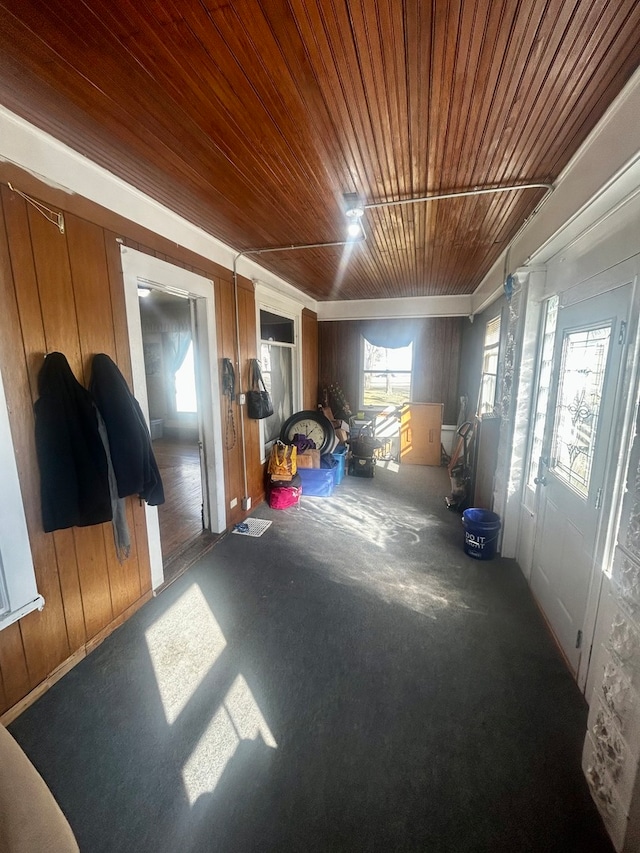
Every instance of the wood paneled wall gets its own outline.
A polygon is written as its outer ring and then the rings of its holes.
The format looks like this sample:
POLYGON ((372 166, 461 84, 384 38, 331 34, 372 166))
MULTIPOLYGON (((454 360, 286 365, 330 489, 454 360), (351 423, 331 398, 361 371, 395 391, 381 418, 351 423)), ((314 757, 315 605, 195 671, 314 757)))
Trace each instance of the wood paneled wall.
MULTIPOLYGON (((46 351, 63 351, 78 381, 87 386, 92 356, 100 351, 110 355, 130 382, 131 370, 119 242, 214 280, 219 360, 227 356, 235 363, 242 390, 246 389, 247 359, 257 356, 253 283, 240 278, 237 299, 240 328, 240 352, 236 344, 235 301, 230 272, 80 197, 68 195, 7 164, 0 164, 0 361, 38 586, 47 603, 41 612, 32 613, 0 632, 0 714, 14 708, 4 719, 8 721, 27 695, 32 698, 98 643, 152 595, 145 514, 137 499, 127 499, 127 512, 132 535, 132 556, 121 565, 115 555, 111 524, 44 533, 40 514, 39 475, 35 451, 33 405, 38 396, 37 378, 46 351), (65 215, 65 234, 7 186, 7 181, 65 215)), ((240 419, 245 411, 232 403, 237 437, 224 452, 224 472, 228 527, 244 518, 240 500, 247 493, 255 506, 264 496, 257 421, 246 419, 247 491, 243 480, 240 419), (229 508, 231 499, 237 498, 237 507, 229 508)), ((224 425, 228 407, 227 397, 220 400, 224 425)))
MULTIPOLYGON (((413 402, 435 402, 444 404, 444 423, 456 424, 458 410, 457 393, 461 329, 461 320, 457 318, 426 318, 411 321, 417 331, 414 341, 413 402)), ((319 323, 319 375, 321 384, 338 383, 342 388, 354 412, 358 408, 360 345, 363 324, 359 321, 328 321, 319 323)))
POLYGON ((302 349, 303 409, 315 409, 319 401, 318 396, 319 362, 318 343, 318 327, 317 314, 307 309, 302 310, 302 349))

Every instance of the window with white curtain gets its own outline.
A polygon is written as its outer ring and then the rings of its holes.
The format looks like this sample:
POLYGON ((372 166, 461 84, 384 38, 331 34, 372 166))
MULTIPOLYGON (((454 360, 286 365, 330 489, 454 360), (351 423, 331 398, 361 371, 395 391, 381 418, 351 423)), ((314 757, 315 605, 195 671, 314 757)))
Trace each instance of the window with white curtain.
POLYGON ((187 352, 182 363, 175 373, 175 409, 177 413, 196 413, 198 410, 193 341, 192 339, 189 344, 187 352))

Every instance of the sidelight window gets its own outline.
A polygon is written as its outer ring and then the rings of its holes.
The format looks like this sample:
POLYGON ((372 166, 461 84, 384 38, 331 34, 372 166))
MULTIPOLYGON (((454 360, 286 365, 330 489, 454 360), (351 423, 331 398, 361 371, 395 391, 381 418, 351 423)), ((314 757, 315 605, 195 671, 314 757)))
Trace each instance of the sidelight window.
POLYGON ((554 344, 559 302, 558 295, 554 296, 547 300, 544 318, 543 337, 538 370, 537 388, 533 418, 527 482, 531 489, 535 489, 535 479, 538 475, 540 460, 542 454, 548 404, 552 378, 554 344))

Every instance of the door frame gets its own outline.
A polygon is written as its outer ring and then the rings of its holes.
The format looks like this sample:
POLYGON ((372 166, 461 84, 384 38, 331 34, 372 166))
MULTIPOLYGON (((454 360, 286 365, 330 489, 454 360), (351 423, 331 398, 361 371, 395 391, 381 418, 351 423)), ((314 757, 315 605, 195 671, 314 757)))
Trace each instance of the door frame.
MULTIPOLYGON (((292 399, 293 413, 300 410, 303 397, 301 359, 302 361, 302 342, 301 338, 302 316, 302 305, 298 302, 274 291, 260 282, 256 282, 254 293, 255 297, 256 341, 258 360, 261 360, 261 343, 262 345, 260 314, 261 310, 292 320, 294 325, 294 343, 290 345, 283 345, 292 350, 292 399)), ((273 442, 265 442, 264 422, 259 420, 261 462, 264 463, 273 442)))
MULTIPOLYGON (((540 330, 540 303, 557 293, 562 308, 632 283, 627 330, 626 347, 615 396, 616 415, 609 445, 603 487, 603 500, 589 582, 583 634, 583 650, 576 680, 582 692, 586 690, 604 572, 609 576, 625 483, 626 463, 630 450, 639 380, 638 359, 640 351, 640 329, 638 324, 640 256, 634 256, 586 278, 575 277, 571 283, 556 270, 547 269, 545 283, 529 295, 530 305, 529 328, 523 331, 526 340, 525 351, 528 355, 528 368, 519 385, 518 399, 527 399, 526 413, 528 422, 537 389, 537 371, 531 361, 532 332, 535 323, 535 365, 539 361, 542 338, 540 330)), ((511 449, 511 463, 519 480, 517 507, 510 501, 511 537, 516 539, 513 556, 517 558, 530 585, 532 540, 539 521, 537 503, 532 508, 530 500, 525 500, 527 467, 529 458, 529 437, 527 437, 527 453, 522 455, 514 440, 511 449)))
MULTIPOLYGON (((203 499, 208 510, 210 530, 215 533, 222 533, 226 528, 226 506, 224 484, 222 421, 219 403, 220 396, 215 315, 215 298, 213 281, 197 274, 128 247, 120 245, 124 285, 125 305, 130 348, 133 389, 149 427, 149 414, 141 321, 138 299, 138 285, 148 285, 180 296, 194 299, 199 328, 207 333, 198 335, 198 373, 200 380, 198 391, 201 397, 198 401, 201 412, 199 419, 202 423, 206 489, 203 499)), ((145 504, 152 585, 154 592, 164 583, 164 573, 157 508, 145 504)))
MULTIPOLYGON (((583 640, 584 649, 576 679, 581 690, 586 690, 595 636, 598 610, 603 584, 603 575, 611 576, 611 569, 625 486, 634 423, 638 389, 638 357, 640 342, 638 322, 638 263, 633 261, 618 264, 595 278, 607 286, 603 292, 611 291, 615 278, 618 282, 615 288, 631 284, 629 310, 626 330, 625 351, 622 358, 614 402, 614 420, 607 455, 603 483, 602 512, 599 519, 594 548, 594 557, 585 613, 583 640)), ((563 300, 563 294, 560 300, 561 307, 570 302, 563 300)))
MULTIPOLYGON (((580 620, 574 627, 578 629, 582 638, 575 666, 575 677, 578 683, 590 655, 592 643, 585 641, 593 629, 585 629, 591 607, 597 609, 603 574, 610 562, 605 548, 611 510, 615 502, 613 475, 620 457, 620 449, 615 440, 618 422, 623 413, 623 389, 629 341, 626 335, 633 303, 634 280, 623 276, 623 270, 618 269, 614 287, 601 290, 598 275, 592 286, 582 286, 577 293, 571 289, 559 298, 557 326, 555 331, 553 365, 541 458, 552 454, 552 436, 555 430, 565 337, 570 334, 608 325, 611 334, 602 389, 602 407, 594 445, 593 468, 587 494, 576 498, 567 482, 548 461, 542 466, 538 463, 538 478, 544 473, 543 482, 535 486, 536 526, 533 548, 533 564, 530 585, 540 593, 535 574, 536 563, 552 570, 557 560, 540 561, 538 549, 545 550, 543 543, 547 541, 545 524, 549 507, 547 502, 555 500, 561 512, 558 490, 573 508, 575 524, 587 542, 590 530, 593 536, 591 548, 582 542, 580 548, 581 560, 576 557, 580 572, 580 582, 570 587, 583 597, 584 607, 580 620), (601 302, 594 306, 593 299, 601 302)), ((543 611, 573 670, 576 656, 549 612, 543 611)), ((542 597, 536 596, 542 610, 542 597)), ((576 605, 566 602, 566 608, 572 608, 576 605)), ((556 580, 564 574, 562 566, 556 580)))

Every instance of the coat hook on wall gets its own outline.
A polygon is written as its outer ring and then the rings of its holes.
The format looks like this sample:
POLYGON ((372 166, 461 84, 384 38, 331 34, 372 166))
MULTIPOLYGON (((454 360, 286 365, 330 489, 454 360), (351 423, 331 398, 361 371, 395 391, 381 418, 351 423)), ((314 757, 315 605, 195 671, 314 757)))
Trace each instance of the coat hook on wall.
POLYGON ((19 190, 13 187, 11 182, 7 182, 9 189, 22 197, 49 221, 57 226, 61 234, 65 233, 64 217, 62 213, 51 209, 19 190))

